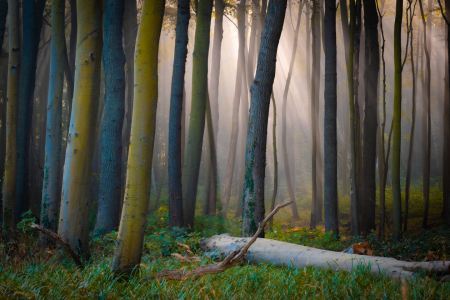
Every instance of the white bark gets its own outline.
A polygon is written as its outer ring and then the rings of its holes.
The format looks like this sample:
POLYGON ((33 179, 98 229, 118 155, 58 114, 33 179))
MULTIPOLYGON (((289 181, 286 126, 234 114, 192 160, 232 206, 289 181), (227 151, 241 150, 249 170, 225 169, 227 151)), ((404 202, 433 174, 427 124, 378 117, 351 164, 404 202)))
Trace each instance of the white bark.
MULTIPOLYGON (((407 262, 401 261, 391 258, 372 256, 358 255, 329 251, 268 239, 258 238, 249 249, 243 258, 244 260, 254 264, 261 262, 271 263, 279 267, 291 265, 298 268, 308 266, 312 266, 323 269, 331 268, 334 271, 343 271, 350 272, 359 267, 370 267, 371 273, 376 275, 383 273, 393 278, 401 279, 404 278, 414 278, 415 273, 421 270, 432 273, 450 273, 450 261, 418 262, 407 262)), ((248 242, 250 238, 240 238, 232 237, 227 234, 221 234, 201 241, 200 246, 203 251, 227 256, 231 251, 242 248, 248 242)))

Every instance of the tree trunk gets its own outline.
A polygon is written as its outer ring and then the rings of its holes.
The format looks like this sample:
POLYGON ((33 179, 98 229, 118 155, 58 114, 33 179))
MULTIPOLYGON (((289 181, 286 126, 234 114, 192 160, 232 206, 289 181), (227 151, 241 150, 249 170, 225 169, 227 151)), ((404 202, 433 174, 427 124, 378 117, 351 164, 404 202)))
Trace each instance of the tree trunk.
POLYGON ((243 66, 245 63, 245 19, 245 0, 241 0, 237 7, 238 29, 239 47, 238 52, 237 71, 235 85, 235 91, 232 110, 231 134, 225 181, 224 180, 222 195, 221 199, 222 203, 222 214, 225 214, 228 210, 231 192, 231 188, 235 166, 236 154, 236 150, 238 141, 239 129, 239 110, 242 86, 243 70, 243 66))
MULTIPOLYGON (((49 94, 47 105, 47 124, 45 134, 46 138, 45 143, 45 153, 44 180, 42 196, 41 215, 41 225, 52 232, 56 232, 57 228, 58 212, 60 197, 59 190, 60 178, 59 174, 60 168, 61 141, 62 137, 61 129, 62 115, 62 102, 64 79, 65 49, 64 18, 65 6, 63 0, 54 0, 52 4, 51 21, 52 19, 51 36, 51 50, 49 94)), ((47 236, 41 235, 41 243, 48 244, 49 240, 47 236)), ((34 142, 30 147, 35 147, 34 142)))
MULTIPOLYGON (((406 232, 407 230, 407 226, 409 207, 409 198, 411 177, 412 167, 412 163, 414 147, 415 128, 416 118, 416 72, 414 64, 414 52, 413 41, 411 38, 410 57, 411 61, 412 83, 412 117, 411 122, 412 122, 410 134, 410 145, 408 153, 408 157, 406 177, 405 190, 405 214, 403 231, 406 232)), ((413 33, 412 18, 411 19, 410 36, 413 37, 413 33)), ((417 43, 417 53, 418 55, 420 45, 421 44, 417 43)))
POLYGON ((143 5, 142 15, 137 37, 135 60, 135 85, 131 134, 135 139, 131 138, 127 167, 127 180, 122 214, 112 267, 114 273, 129 273, 140 263, 148 210, 152 162, 154 143, 158 94, 158 56, 159 44, 165 5, 165 0, 152 1, 146 0, 143 5))
POLYGON ((338 209, 337 165, 337 129, 336 125, 337 113, 337 74, 336 25, 336 16, 335 1, 331 0, 325 0, 325 20, 324 24, 325 38, 325 80, 324 97, 325 101, 324 134, 325 166, 324 206, 325 216, 325 232, 332 231, 333 235, 339 236, 338 209))
POLYGON ((77 31, 77 45, 75 81, 75 87, 71 120, 69 128, 63 179, 58 235, 67 241, 74 250, 80 250, 86 260, 89 256, 89 206, 91 186, 92 167, 98 106, 100 82, 102 39, 102 1, 95 1, 79 0, 77 4, 77 13, 81 17, 77 31))
POLYGON ((394 64, 395 68, 394 85, 394 100, 393 135, 392 171, 392 185, 393 195, 394 217, 394 228, 393 233, 396 240, 401 239, 401 193, 400 170, 401 148, 401 113, 402 91, 402 83, 401 40, 403 5, 403 0, 396 0, 396 8, 394 28, 394 64))
POLYGON ((377 8, 375 0, 365 0, 364 6, 365 46, 365 72, 364 76, 365 94, 364 129, 364 139, 362 143, 363 147, 362 167, 363 173, 361 171, 363 192, 361 196, 362 216, 361 231, 365 236, 375 229, 376 188, 376 159, 377 155, 376 150, 377 143, 376 139, 377 135, 377 112, 378 94, 379 60, 378 23, 378 17, 377 8))
POLYGON ((193 59, 192 82, 192 94, 190 120, 187 145, 182 177, 183 216, 184 225, 194 231, 194 224, 195 208, 197 193, 197 189, 201 158, 204 131, 205 125, 206 105, 208 88, 207 84, 208 68, 208 54, 210 38, 210 28, 213 0, 201 0, 197 12, 197 22, 195 32, 195 37, 193 59))
POLYGON ((287 0, 272 0, 269 4, 268 12, 265 24, 264 30, 262 31, 261 44, 255 79, 251 88, 251 103, 247 134, 246 151, 245 178, 243 200, 242 236, 249 236, 254 234, 257 228, 257 224, 264 219, 264 184, 266 153, 267 128, 268 116, 270 104, 270 96, 275 75, 276 61, 276 56, 284 20, 286 10, 287 0))
POLYGON ((125 0, 123 28, 123 35, 126 69, 125 75, 126 77, 126 87, 125 108, 125 112, 122 131, 122 168, 121 166, 122 174, 121 199, 123 199, 125 188, 127 164, 129 150, 133 108, 134 88, 134 58, 137 30, 137 9, 135 0, 125 0))
MULTIPOLYGON (((285 87, 283 95, 282 110, 282 146, 283 156, 285 175, 289 196, 292 203, 291 207, 293 215, 293 219, 296 221, 300 219, 298 213, 297 206, 295 200, 295 180, 293 188, 293 181, 291 180, 286 139, 287 133, 286 127, 287 117, 286 115, 288 95, 293 71, 299 35, 299 31, 303 6, 305 2, 303 2, 300 4, 296 27, 294 33, 294 39, 291 57, 288 74, 286 80, 285 87)), ((295 166, 292 171, 295 175, 295 166)), ((292 148, 291 151, 295 151, 292 148)))
MULTIPOLYGON (((422 227, 427 228, 428 213, 429 207, 430 179, 431 130, 431 112, 430 103, 431 69, 430 53, 431 51, 431 26, 432 14, 428 12, 426 22, 422 2, 422 0, 419 0, 419 4, 424 31, 423 40, 426 57, 425 87, 425 91, 422 92, 422 165, 423 187, 423 195, 425 203, 422 227)), ((430 12, 432 8, 432 2, 428 0, 428 11, 430 12)))
POLYGON ((20 220, 21 214, 25 212, 28 208, 29 191, 28 187, 29 164, 28 160, 29 156, 29 142, 30 138, 32 113, 36 73, 38 49, 40 38, 45 0, 38 0, 35 4, 35 0, 24 0, 22 6, 23 44, 22 42, 23 52, 21 58, 20 86, 18 98, 17 129, 17 171, 16 194, 16 208, 15 215, 16 221, 20 220))
MULTIPOLYGON (((219 82, 220 72, 221 52, 221 48, 223 36, 223 17, 225 6, 224 0, 215 0, 215 14, 214 37, 212 49, 212 62, 211 69, 210 90, 209 97, 211 106, 214 143, 217 146, 217 140, 219 120, 218 99, 219 82)), ((217 190, 217 182, 212 181, 211 160, 211 146, 206 146, 206 157, 207 161, 210 165, 204 170, 211 175, 205 177, 205 182, 208 182, 208 189, 205 189, 205 200, 209 203, 215 200, 211 198, 214 193, 210 190, 212 188, 217 190)), ((209 132, 206 136, 207 140, 207 145, 210 145, 209 138, 209 132)), ((208 215, 213 212, 208 211, 208 215)))
POLYGON ((351 199, 351 215, 352 231, 354 235, 359 235, 358 205, 357 172, 357 156, 358 150, 356 141, 358 140, 358 127, 357 117, 359 113, 357 106, 357 101, 355 101, 355 84, 354 80, 355 76, 355 59, 358 55, 355 54, 355 47, 358 41, 355 41, 356 13, 356 3, 352 0, 350 2, 350 13, 349 36, 350 40, 349 49, 349 62, 347 70, 348 78, 347 78, 349 93, 350 123, 350 134, 351 156, 351 191, 350 195, 351 199))
POLYGON ((211 106, 209 96, 207 96, 206 111, 206 121, 208 130, 207 133, 208 135, 207 146, 210 150, 210 169, 209 176, 205 177, 210 179, 210 186, 208 204, 208 216, 216 216, 217 190, 217 158, 215 138, 214 134, 212 116, 211 106))
POLYGON ((185 74, 187 54, 188 34, 188 30, 190 14, 189 0, 179 0, 178 5, 176 31, 176 40, 174 58, 170 105, 169 134, 168 184, 169 186, 169 225, 171 229, 176 226, 180 228, 184 226, 183 219, 183 210, 181 180, 182 172, 181 168, 182 148, 182 132, 184 125, 182 122, 184 92, 185 86, 184 78, 185 74))
POLYGON ((101 236, 117 229, 119 222, 121 191, 121 187, 122 165, 121 161, 122 149, 122 129, 124 117, 125 103, 125 57, 122 44, 122 31, 124 12, 124 0, 107 0, 106 5, 104 34, 103 63, 105 74, 105 108, 102 129, 102 147, 97 219, 96 221, 95 236, 101 236))
MULTIPOLYGON (((420 262, 411 262, 399 261, 393 258, 373 256, 357 255, 323 250, 290 243, 282 242, 268 239, 258 238, 250 247, 244 257, 244 261, 254 264, 262 262, 270 264, 274 264, 279 267, 288 266, 296 268, 304 268, 307 266, 312 266, 321 269, 331 269, 336 272, 342 271, 349 272, 355 271, 361 267, 369 269, 372 274, 376 275, 380 275, 384 274, 396 279, 409 278, 413 279, 416 272, 423 270, 430 273, 445 274, 450 273, 450 261, 420 262)), ((212 251, 219 252, 225 256, 233 250, 241 249, 252 238, 242 238, 232 237, 227 234, 221 234, 201 241, 200 246, 203 251, 212 251)))
POLYGON ((6 114, 6 149, 5 164, 3 184, 3 223, 5 228, 14 229, 16 223, 15 219, 16 203, 17 159, 17 117, 19 85, 19 77, 21 65, 20 62, 20 33, 19 10, 19 2, 14 0, 9 0, 9 27, 8 31, 9 39, 8 78, 6 114))
POLYGON ((313 74, 311 78, 311 89, 310 106, 311 128, 312 145, 311 156, 312 170, 311 174, 312 178, 312 198, 311 211, 310 228, 314 229, 316 225, 318 217, 317 204, 317 161, 316 157, 317 153, 317 144, 316 123, 315 119, 316 115, 315 111, 316 101, 316 93, 320 93, 316 89, 317 85, 316 82, 319 78, 318 79, 316 75, 317 67, 316 67, 318 63, 317 54, 319 54, 317 50, 317 40, 321 37, 317 37, 316 23, 318 11, 317 10, 317 0, 313 0, 312 9, 311 19, 312 35, 312 66, 313 74))
MULTIPOLYGON (((446 58, 446 81, 445 83, 446 87, 445 91, 444 110, 444 151, 443 149, 444 157, 443 179, 444 199, 444 207, 445 223, 448 229, 450 226, 450 182, 449 184, 450 176, 450 82, 450 64, 450 25, 447 23, 447 32, 446 47, 447 51, 445 56, 446 58)), ((447 21, 450 20, 450 0, 445 0, 446 14, 447 21)))
MULTIPOLYGON (((344 194, 348 195, 348 185, 347 181, 348 175, 347 176, 348 164, 348 145, 349 141, 350 129, 349 122, 347 121, 349 118, 348 112, 346 109, 344 112, 344 143, 342 153, 342 157, 343 161, 342 166, 342 189, 344 194)), ((341 22, 344 44, 344 49, 347 74, 348 76, 349 68, 349 51, 350 47, 349 28, 348 17, 347 0, 340 0, 339 2, 340 6, 341 22)))
MULTIPOLYGON (((273 113, 273 127, 272 131, 273 139, 273 146, 274 168, 274 180, 273 191, 271 201, 271 211, 273 211, 275 207, 275 203, 278 187, 278 165, 276 139, 276 105, 274 96, 272 91, 271 97, 272 95, 273 113)), ((272 232, 273 224, 273 218, 271 218, 270 223, 270 229, 272 232)))

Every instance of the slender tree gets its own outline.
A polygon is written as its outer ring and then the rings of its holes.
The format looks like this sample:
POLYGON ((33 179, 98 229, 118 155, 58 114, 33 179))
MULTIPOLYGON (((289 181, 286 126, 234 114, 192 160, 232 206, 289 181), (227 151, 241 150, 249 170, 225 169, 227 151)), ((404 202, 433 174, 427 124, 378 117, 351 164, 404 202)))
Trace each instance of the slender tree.
MULTIPOLYGON (((297 20, 297 22, 294 33, 294 39, 291 57, 288 74, 286 80, 283 96, 282 109, 282 147, 284 163, 284 167, 287 186, 290 199, 292 202, 291 207, 293 214, 293 220, 299 220, 298 209, 295 200, 295 193, 291 178, 289 164, 287 147, 286 138, 287 134, 286 125, 287 118, 286 114, 288 94, 292 76, 297 48, 299 33, 302 11, 305 2, 303 1, 300 5, 297 20)), ((295 167, 293 171, 295 174, 295 167)), ((292 152, 295 149, 291 149, 292 152)))
POLYGON ((181 139, 183 123, 182 122, 184 87, 184 82, 187 54, 188 34, 188 30, 190 15, 190 4, 189 0, 179 0, 178 5, 176 31, 176 43, 174 57, 174 63, 172 79, 169 127, 169 152, 168 167, 169 189, 169 225, 172 229, 175 225, 180 228, 184 226, 183 221, 182 190, 181 186, 182 182, 181 162, 182 154, 182 139, 181 139))
POLYGON ((377 126, 378 113, 377 109, 378 105, 378 83, 380 63, 379 45, 378 38, 378 14, 375 0, 366 0, 363 2, 364 6, 365 47, 364 76, 365 98, 364 121, 364 133, 362 145, 363 154, 362 161, 361 183, 363 191, 361 197, 362 217, 364 221, 361 224, 361 230, 362 234, 369 234, 371 230, 375 230, 376 185, 376 162, 377 154, 376 150, 377 142, 377 126))
POLYGON ((151 172, 156 122, 156 112, 158 96, 158 50, 165 5, 165 0, 146 0, 144 3, 136 42, 135 63, 135 84, 130 147, 129 152, 125 196, 116 247, 112 265, 113 271, 117 273, 129 273, 140 263, 149 201, 151 172))
POLYGON ((17 111, 19 87, 20 63, 20 33, 19 10, 19 2, 14 0, 9 0, 8 4, 9 10, 9 26, 8 30, 9 46, 7 95, 6 134, 6 149, 5 166, 3 184, 3 224, 10 229, 15 228, 16 193, 17 165, 17 111))
POLYGON ((134 92, 134 57, 137 29, 137 2, 134 0, 125 0, 123 28, 123 37, 125 57, 126 66, 126 70, 125 74, 126 78, 126 87, 125 110, 122 138, 122 200, 125 189, 126 173, 127 167, 126 163, 128 158, 130 139, 134 92))
MULTIPOLYGON (((278 166, 277 151, 277 147, 276 142, 277 144, 276 135, 276 105, 274 95, 272 90, 271 97, 272 97, 273 111, 273 125, 272 129, 273 141, 273 147, 274 169, 274 180, 273 191, 271 201, 271 211, 273 211, 277 194, 278 188, 278 166)), ((273 224, 273 218, 271 218, 270 223, 270 229, 272 232, 273 224)))
POLYGON ((325 169, 324 201, 325 221, 325 231, 332 231, 334 235, 339 236, 338 209, 337 166, 337 129, 336 125, 337 115, 337 75, 336 24, 336 12, 335 1, 331 0, 325 0, 325 20, 324 24, 325 38, 325 87, 324 91, 325 107, 324 129, 325 169))
MULTIPOLYGON (((51 20, 52 20, 51 35, 50 83, 47 105, 47 120, 45 146, 45 155, 44 178, 41 211, 41 225, 54 232, 57 230, 58 211, 60 198, 59 190, 60 178, 60 159, 62 134, 61 130, 62 120, 62 104, 64 77, 65 53, 65 36, 64 32, 65 28, 64 18, 65 6, 63 0, 55 0, 52 3, 51 20)), ((47 238, 42 235, 40 240, 44 243, 50 242, 47 238)))
POLYGON ((242 226, 241 236, 252 236, 256 231, 257 225, 264 217, 264 184, 266 153, 267 127, 269 109, 270 105, 270 96, 275 75, 276 57, 280 37, 283 26, 287 3, 287 0, 272 0, 269 4, 267 16, 261 38, 261 42, 255 79, 251 88, 251 102, 250 113, 247 132, 246 155, 246 164, 243 203, 242 226))
POLYGON ((312 64, 313 74, 311 78, 311 82, 310 89, 311 87, 310 106, 310 112, 312 145, 311 156, 312 170, 311 174, 312 178, 312 201, 311 210, 310 229, 314 229, 316 225, 317 221, 317 174, 317 161, 316 157, 317 153, 317 141, 315 115, 316 95, 316 78, 314 70, 316 70, 317 60, 317 52, 314 50, 317 43, 317 31, 315 30, 315 26, 317 11, 317 0, 313 0, 311 16, 312 38, 312 64))
POLYGON ((355 89, 354 85, 355 71, 355 60, 356 56, 355 49, 355 44, 359 44, 359 41, 355 41, 356 23, 356 3, 352 0, 348 3, 350 3, 349 45, 349 57, 347 71, 348 78, 347 78, 349 94, 350 122, 350 135, 351 157, 351 193, 350 198, 351 196, 352 231, 354 235, 359 235, 358 204, 357 173, 357 154, 359 151, 357 146, 359 137, 358 132, 359 125, 357 121, 358 109, 355 105, 356 101, 355 100, 355 89))
MULTIPOLYGON (((426 58, 425 87, 424 86, 425 91, 422 92, 422 160, 423 194, 425 204, 423 221, 422 226, 423 228, 427 228, 428 224, 427 225, 429 207, 430 181, 430 166, 431 144, 431 110, 430 105, 431 101, 430 97, 431 93, 431 54, 431 26, 432 14, 429 12, 425 18, 423 7, 422 0, 419 0, 419 4, 423 28, 423 42, 426 58)), ((428 0, 428 11, 431 12, 432 6, 431 0, 428 0)))
POLYGON ((29 146, 31 127, 32 111, 33 107, 32 103, 33 99, 35 84, 38 49, 40 38, 45 0, 24 0, 22 3, 22 11, 23 39, 22 44, 23 50, 21 58, 20 86, 18 98, 17 133, 17 170, 16 193, 16 206, 15 217, 17 222, 20 218, 21 214, 27 210, 29 194, 28 185, 28 177, 29 173, 28 168, 29 164, 28 160, 29 156, 29 146))
POLYGON ((77 44, 75 82, 75 87, 71 119, 69 129, 63 180, 60 212, 58 234, 69 243, 74 250, 80 250, 85 258, 89 258, 89 206, 91 186, 91 178, 97 116, 99 103, 102 39, 102 1, 80 0, 77 4, 77 13, 79 17, 77 32, 77 44))
POLYGON ((106 5, 104 30, 103 64, 105 72, 105 102, 103 123, 101 127, 102 131, 101 166, 100 175, 98 208, 95 231, 95 235, 100 236, 110 232, 118 227, 120 210, 122 163, 121 164, 122 146, 122 129, 124 117, 125 103, 125 57, 122 42, 122 31, 124 12, 124 0, 107 0, 106 5))
POLYGON ((208 90, 207 82, 208 70, 208 53, 210 38, 210 31, 211 17, 213 2, 212 0, 200 0, 198 5, 193 58, 192 85, 192 97, 191 104, 190 121, 185 159, 182 176, 183 218, 186 227, 187 225, 193 231, 194 225, 195 208, 197 193, 197 188, 201 157, 203 139, 205 124, 207 94, 208 90))
MULTIPOLYGON (((214 175, 217 179, 217 174, 214 174, 211 169, 213 163, 211 160, 211 155, 217 155, 211 153, 211 147, 217 146, 217 140, 219 120, 219 109, 218 100, 221 54, 221 50, 223 35, 223 19, 225 6, 225 2, 222 0, 215 0, 215 12, 214 35, 212 50, 211 73, 209 92, 209 96, 211 107, 214 144, 209 141, 210 130, 206 122, 207 131, 206 138, 207 138, 206 157, 207 166, 206 167, 206 173, 210 173, 205 178, 206 187, 205 190, 205 202, 212 204, 207 207, 212 208, 213 203, 216 203, 217 196, 211 189, 217 189, 217 180, 215 182, 212 178, 214 175)), ((208 210, 208 214, 214 214, 216 213, 208 210)))
POLYGON ((395 239, 400 239, 401 235, 401 191, 400 174, 401 144, 401 113, 402 91, 402 82, 401 39, 401 30, 403 11, 403 0, 396 0, 396 8, 394 28, 394 64, 395 68, 394 85, 394 100, 393 135, 392 169, 393 210, 394 212, 394 228, 393 233, 395 239))
MULTIPOLYGON (((444 207, 445 225, 446 223, 447 228, 450 228, 450 185, 448 181, 450 178, 450 114, 450 83, 449 85, 450 77, 450 64, 449 66, 450 58, 450 0, 445 0, 445 6, 446 10, 445 12, 447 28, 446 34, 447 34, 446 46, 447 50, 446 57, 446 79, 447 77, 446 86, 446 96, 444 102, 444 116, 443 120, 444 124, 444 161, 443 159, 444 164, 443 173, 444 173, 443 180, 444 198, 443 200, 445 204, 444 207)), ((439 3, 441 5, 440 0, 439 3)))

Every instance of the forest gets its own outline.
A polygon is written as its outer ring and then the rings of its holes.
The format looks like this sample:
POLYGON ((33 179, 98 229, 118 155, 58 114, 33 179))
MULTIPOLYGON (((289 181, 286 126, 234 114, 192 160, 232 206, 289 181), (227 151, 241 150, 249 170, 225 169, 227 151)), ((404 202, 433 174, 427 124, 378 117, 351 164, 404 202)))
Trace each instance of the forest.
POLYGON ((450 0, 0 0, 0 299, 450 299, 450 65, 450 0))

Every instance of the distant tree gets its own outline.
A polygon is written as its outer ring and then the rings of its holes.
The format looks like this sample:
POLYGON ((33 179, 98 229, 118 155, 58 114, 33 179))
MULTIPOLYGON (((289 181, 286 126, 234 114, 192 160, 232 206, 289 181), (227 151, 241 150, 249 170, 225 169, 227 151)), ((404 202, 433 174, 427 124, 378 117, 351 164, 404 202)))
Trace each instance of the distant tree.
POLYGON ((446 45, 447 49, 446 58, 446 92, 446 96, 444 102, 444 152, 444 174, 443 179, 444 199, 444 214, 446 222, 446 226, 450 229, 450 182, 449 184, 450 176, 450 89, 450 63, 450 19, 450 0, 445 0, 445 7, 446 9, 445 14, 446 18, 447 30, 446 32, 447 36, 446 45))
MULTIPOLYGON (((219 109, 218 100, 221 54, 221 49, 223 37, 223 22, 225 3, 223 0, 215 0, 215 12, 214 35, 212 50, 211 73, 209 92, 211 108, 214 143, 213 147, 217 145, 217 140, 219 120, 219 109)), ((211 179, 213 175, 217 178, 217 174, 213 174, 211 171, 211 165, 205 169, 210 175, 206 177, 205 200, 209 203, 208 207, 212 209, 212 207, 216 202, 216 193, 212 192, 210 188, 215 188, 217 191, 217 179, 215 182, 211 179)), ((209 140, 209 131, 206 136, 207 137, 206 160, 207 164, 211 163, 211 144, 209 140)), ((211 209, 207 214, 216 214, 211 209)), ((206 130, 209 130, 208 125, 206 130)))
POLYGON ((122 195, 121 199, 123 199, 124 189, 125 191, 126 172, 127 166, 126 166, 129 150, 132 116, 134 92, 134 57, 136 40, 137 30, 137 2, 134 0, 125 0, 123 30, 123 37, 125 57, 126 66, 126 70, 125 74, 126 78, 125 114, 124 118, 122 140, 122 195))
POLYGON ((242 230, 241 232, 242 236, 251 236, 256 232, 258 223, 264 219, 264 184, 266 153, 267 127, 271 93, 275 75, 276 57, 279 42, 286 12, 287 0, 272 0, 269 4, 267 16, 261 38, 261 44, 259 52, 256 75, 251 88, 251 102, 250 113, 247 132, 246 157, 246 164, 243 200, 242 230))
POLYGON ((120 210, 122 165, 121 159, 122 153, 122 129, 124 117, 125 103, 125 57, 122 44, 122 31, 124 11, 124 0, 107 0, 106 5, 104 29, 104 44, 102 57, 105 75, 105 103, 102 130, 101 165, 97 216, 95 230, 95 235, 99 236, 110 232, 118 227, 120 210))
POLYGON ((165 6, 165 0, 144 0, 143 8, 136 42, 135 59, 135 84, 130 146, 128 158, 125 196, 116 247, 111 269, 116 273, 129 273, 140 263, 149 201, 151 173, 156 123, 156 112, 158 96, 158 57, 159 43, 165 6))
POLYGON ((169 127, 169 152, 168 167, 169 189, 169 225, 172 229, 175 225, 180 228, 184 226, 183 218, 182 193, 182 171, 181 169, 182 141, 181 137, 182 133, 182 123, 183 103, 185 84, 184 80, 185 74, 187 54, 188 34, 188 30, 190 15, 190 0, 178 0, 176 32, 176 38, 172 79, 169 127))
MULTIPOLYGON (((298 209, 295 200, 295 186, 293 187, 290 170, 288 157, 288 153, 286 140, 287 136, 286 124, 287 120, 286 112, 287 108, 287 102, 289 90, 290 84, 291 86, 291 81, 297 49, 300 27, 302 13, 303 7, 305 2, 303 0, 299 6, 297 21, 294 33, 293 34, 294 38, 292 52, 287 76, 283 95, 282 110, 282 148, 284 164, 285 175, 289 196, 291 201, 294 201, 291 205, 294 220, 299 220, 298 209)), ((295 164, 293 170, 295 176, 295 164)), ((295 150, 292 148, 291 152, 295 150)))
POLYGON ((312 170, 311 174, 312 178, 312 196, 311 211, 310 228, 313 229, 318 221, 318 216, 319 212, 317 203, 318 199, 317 165, 317 123, 315 119, 316 115, 316 101, 317 97, 316 94, 319 93, 317 81, 321 81, 319 75, 317 72, 320 61, 317 56, 320 55, 320 49, 318 45, 320 37, 318 35, 321 31, 316 27, 320 26, 317 17, 319 13, 317 0, 313 0, 312 5, 311 19, 312 51, 312 70, 313 70, 310 87, 311 89, 310 105, 311 135, 312 142, 311 149, 311 158, 312 170))
POLYGON ((401 113, 402 91, 402 80, 401 39, 403 8, 403 0, 396 0, 396 8, 394 28, 394 64, 395 68, 394 85, 394 102, 393 137, 392 169, 393 210, 394 216, 393 233, 396 240, 401 239, 401 189, 400 174, 401 144, 401 113))
POLYGON ((9 0, 8 4, 9 8, 9 26, 8 30, 9 40, 8 76, 7 93, 7 104, 6 108, 7 112, 6 117, 6 148, 5 167, 3 179, 3 223, 5 228, 14 229, 16 223, 14 218, 16 209, 16 191, 17 169, 17 111, 19 87, 20 63, 20 39, 19 2, 15 0, 9 0))
MULTIPOLYGON (((276 105, 274 96, 272 90, 271 97, 272 95, 273 113, 273 126, 272 130, 273 140, 273 148, 274 170, 274 180, 273 191, 271 201, 271 211, 273 211, 275 207, 275 203, 278 187, 278 165, 276 139, 276 105)), ((273 218, 271 218, 270 223, 270 230, 272 230, 273 226, 273 218)))
POLYGON ((364 79, 365 94, 364 117, 364 132, 362 146, 363 148, 361 180, 361 185, 364 192, 360 195, 362 216, 361 229, 362 234, 368 234, 375 229, 376 186, 377 132, 378 108, 378 86, 379 78, 380 58, 378 36, 378 14, 375 0, 366 0, 363 2, 364 8, 365 44, 364 79))
POLYGON ((339 236, 338 209, 337 165, 337 71, 336 29, 336 14, 335 1, 331 0, 325 0, 325 20, 324 24, 325 38, 325 86, 324 91, 325 107, 324 134, 325 166, 324 204, 325 220, 325 228, 326 232, 332 231, 334 235, 339 236))
POLYGON ((21 57, 20 87, 18 98, 17 133, 17 171, 16 194, 16 207, 15 216, 17 222, 20 218, 21 214, 28 209, 29 189, 29 158, 31 124, 35 84, 38 49, 40 38, 43 19, 43 12, 46 0, 24 0, 22 3, 22 12, 23 38, 22 45, 23 51, 21 57))
MULTIPOLYGON (((45 155, 44 178, 41 209, 41 225, 46 228, 54 232, 57 230, 58 212, 60 197, 59 191, 60 179, 60 162, 62 131, 62 103, 64 80, 65 50, 65 25, 64 20, 65 6, 63 0, 55 0, 52 2, 51 19, 52 23, 51 32, 51 44, 50 75, 49 90, 47 104, 47 119, 45 141, 45 155)), ((48 237, 41 235, 41 243, 46 245, 49 241, 48 237)))
POLYGON ((77 12, 79 19, 77 33, 77 44, 75 82, 75 87, 73 102, 72 115, 69 128, 63 179, 60 214, 58 233, 75 250, 80 250, 84 258, 89 258, 89 207, 91 184, 93 155, 100 88, 101 55, 102 47, 102 1, 80 0, 77 3, 77 12))
POLYGON ((195 208, 197 193, 197 187, 200 167, 204 130, 205 126, 206 106, 208 87, 207 81, 208 71, 208 54, 210 38, 210 31, 211 17, 213 2, 212 0, 200 0, 198 5, 195 34, 192 77, 192 95, 191 104, 190 121, 186 151, 182 177, 183 201, 183 218, 185 225, 194 230, 194 224, 195 208))
POLYGON ((428 13, 432 10, 432 4, 431 0, 428 1, 428 12, 425 16, 422 0, 419 0, 419 4, 423 26, 423 42, 426 58, 426 67, 425 78, 421 81, 425 83, 422 94, 422 167, 423 189, 423 195, 425 203, 422 227, 426 229, 428 225, 427 221, 428 219, 430 188, 430 167, 431 145, 431 109, 430 105, 431 101, 430 97, 431 93, 431 39, 431 27, 432 13, 428 13))

